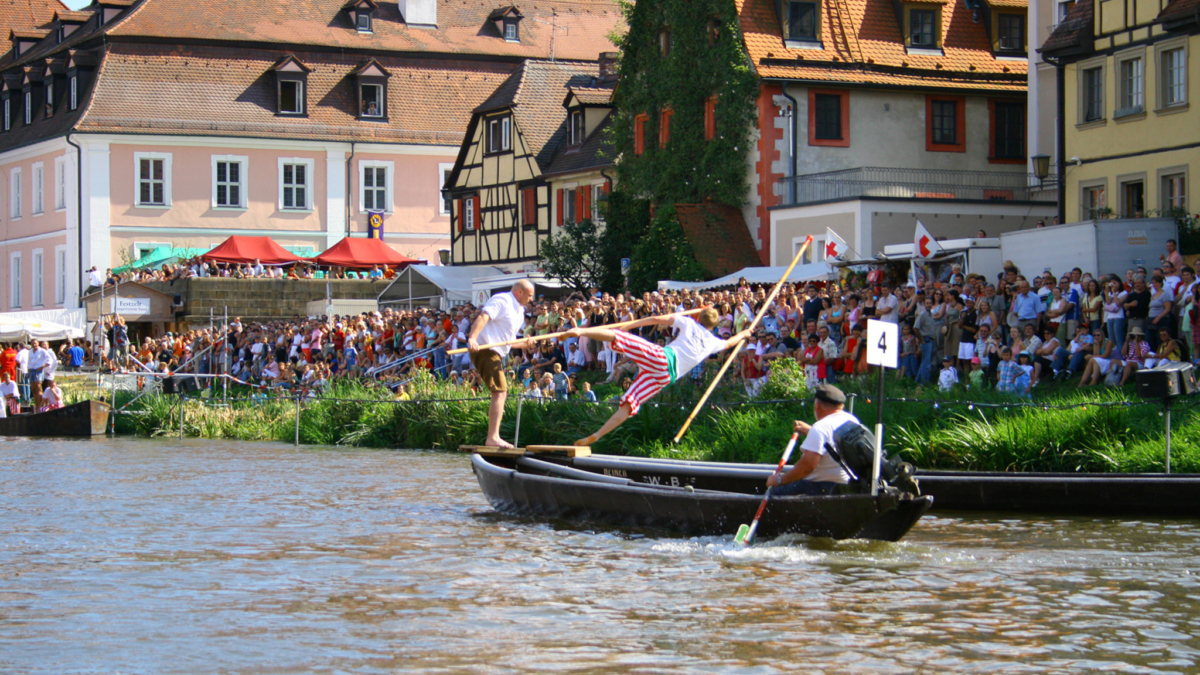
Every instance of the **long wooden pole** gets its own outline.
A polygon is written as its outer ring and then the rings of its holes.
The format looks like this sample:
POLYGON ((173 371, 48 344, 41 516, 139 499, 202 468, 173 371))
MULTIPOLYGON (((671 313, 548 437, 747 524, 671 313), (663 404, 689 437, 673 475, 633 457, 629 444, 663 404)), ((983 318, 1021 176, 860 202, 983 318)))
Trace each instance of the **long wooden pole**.
MULTIPOLYGON (((673 442, 678 443, 710 396, 730 366, 736 359, 744 343, 743 341, 733 348, 725 362, 679 431, 674 437, 673 442)), ((773 302, 794 268, 799 262, 813 240, 813 235, 809 235, 784 273, 767 298, 747 329, 752 332, 773 302)))
MULTIPOLYGON (((497 347, 508 346, 524 342, 526 340, 541 341, 559 337, 565 334, 567 331, 537 336, 532 336, 504 342, 480 345, 480 349, 489 349, 497 347)), ((623 327, 637 322, 643 319, 633 320, 595 327, 596 328, 605 328, 610 329, 623 327)), ((708 308, 702 307, 696 309, 659 316, 684 316, 697 314, 708 308)), ((454 355, 468 352, 467 347, 447 351, 447 355, 454 355)))

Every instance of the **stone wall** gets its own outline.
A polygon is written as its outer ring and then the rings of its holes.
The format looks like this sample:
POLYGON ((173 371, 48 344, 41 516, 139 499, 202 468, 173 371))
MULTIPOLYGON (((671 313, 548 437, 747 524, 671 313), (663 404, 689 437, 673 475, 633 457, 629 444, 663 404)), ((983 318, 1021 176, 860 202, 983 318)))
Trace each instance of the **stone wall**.
POLYGON ((170 284, 161 282, 146 283, 146 285, 169 295, 179 294, 183 302, 184 322, 208 323, 210 307, 214 316, 222 316, 227 306, 230 317, 239 316, 245 319, 278 319, 305 316, 308 301, 325 299, 327 283, 332 299, 375 299, 387 286, 390 280, 292 280, 205 278, 190 278, 170 284))

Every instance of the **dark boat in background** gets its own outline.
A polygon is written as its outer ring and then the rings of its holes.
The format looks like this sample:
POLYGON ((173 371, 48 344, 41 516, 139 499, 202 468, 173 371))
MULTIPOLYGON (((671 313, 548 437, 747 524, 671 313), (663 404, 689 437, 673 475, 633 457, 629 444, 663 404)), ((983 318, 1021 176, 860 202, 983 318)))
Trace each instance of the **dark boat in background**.
MULTIPOLYGON (((649 459, 598 455, 571 457, 553 455, 496 457, 473 454, 472 465, 486 499, 497 511, 512 515, 527 515, 622 527, 652 527, 691 536, 734 535, 741 524, 750 524, 762 499, 766 478, 774 471, 775 466, 649 459)), ((876 496, 868 494, 772 497, 759 525, 759 537, 770 538, 789 533, 838 539, 861 538, 898 542, 933 504, 933 499, 887 487, 876 496)))
POLYGON ((102 401, 88 400, 46 412, 11 415, 5 418, 0 418, 0 434, 12 436, 88 436, 104 434, 107 426, 111 409, 110 405, 102 401))
POLYGON ((922 492, 934 496, 937 509, 1106 516, 1151 516, 1200 517, 1200 474, 1111 474, 922 471, 917 473, 922 492))

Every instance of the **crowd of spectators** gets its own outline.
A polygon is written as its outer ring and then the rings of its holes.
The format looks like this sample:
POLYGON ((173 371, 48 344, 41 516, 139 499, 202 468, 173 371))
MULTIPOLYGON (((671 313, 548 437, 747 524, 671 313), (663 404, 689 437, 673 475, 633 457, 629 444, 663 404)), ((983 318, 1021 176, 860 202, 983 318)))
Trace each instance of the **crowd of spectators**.
MULTIPOLYGON (((1027 274, 1009 262, 994 279, 952 267, 944 279, 893 286, 877 277, 861 286, 831 282, 784 285, 744 349, 732 377, 751 397, 759 392, 779 359, 796 361, 810 386, 866 374, 866 321, 874 319, 898 324, 901 337, 900 376, 928 386, 991 388, 1025 397, 1043 381, 1077 379, 1080 386, 1126 384, 1136 370, 1163 362, 1194 359, 1200 352, 1200 286, 1171 241, 1159 267, 1099 275, 1079 269, 1027 274)), ((374 379, 394 387, 402 398, 410 394, 402 386, 423 369, 444 382, 478 390, 480 384, 466 353, 447 354, 467 346, 466 336, 479 309, 469 304, 448 310, 391 308, 359 315, 244 323, 235 317, 224 340, 213 329, 197 329, 131 343, 122 321, 105 322, 106 367, 116 369, 218 373, 227 352, 229 374, 242 381, 283 389, 318 389, 339 378, 374 379)), ((702 292, 684 290, 641 294, 577 293, 563 300, 536 299, 528 311, 525 335, 544 335, 582 326, 597 326, 712 305, 722 314, 716 333, 725 338, 745 328, 764 303, 770 289, 742 282, 735 288, 702 292)), ((515 390, 530 398, 596 398, 579 376, 582 371, 604 371, 588 379, 627 385, 638 367, 603 343, 572 337, 540 341, 531 349, 513 349, 505 365, 515 390)), ((670 326, 640 328, 641 337, 664 344, 671 340, 670 326)), ((704 363, 688 375, 701 379, 704 363)))
POLYGON ((98 288, 133 282, 169 282, 194 277, 208 277, 250 279, 349 279, 365 278, 393 279, 398 272, 396 268, 380 265, 373 266, 368 270, 352 270, 340 267, 321 269, 315 264, 306 262, 284 265, 264 265, 257 259, 249 263, 232 263, 205 261, 198 256, 175 264, 165 263, 155 268, 148 266, 126 269, 117 274, 110 267, 102 275, 95 266, 86 271, 89 283, 88 293, 98 288))

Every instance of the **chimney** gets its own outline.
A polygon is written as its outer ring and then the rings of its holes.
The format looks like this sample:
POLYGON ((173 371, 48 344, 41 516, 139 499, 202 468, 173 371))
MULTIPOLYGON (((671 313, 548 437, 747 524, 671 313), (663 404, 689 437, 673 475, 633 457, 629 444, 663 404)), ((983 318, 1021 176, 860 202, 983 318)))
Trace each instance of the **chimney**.
POLYGON ((607 84, 617 81, 617 66, 620 52, 601 52, 598 59, 599 65, 599 82, 607 84))
POLYGON ((438 0, 398 0, 398 7, 405 22, 409 27, 428 28, 437 28, 437 6, 438 0))

